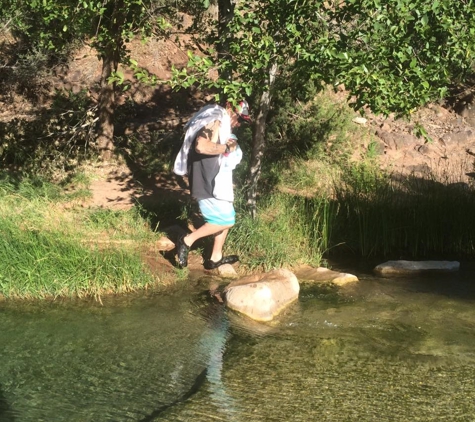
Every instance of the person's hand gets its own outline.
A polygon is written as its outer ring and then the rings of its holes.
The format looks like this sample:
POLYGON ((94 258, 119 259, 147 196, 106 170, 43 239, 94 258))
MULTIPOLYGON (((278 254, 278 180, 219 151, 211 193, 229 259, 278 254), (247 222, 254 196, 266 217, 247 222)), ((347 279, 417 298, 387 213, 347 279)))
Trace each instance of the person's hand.
POLYGON ((227 144, 228 147, 230 152, 232 152, 236 150, 237 146, 238 145, 236 140, 234 139, 229 139, 226 144, 227 144))

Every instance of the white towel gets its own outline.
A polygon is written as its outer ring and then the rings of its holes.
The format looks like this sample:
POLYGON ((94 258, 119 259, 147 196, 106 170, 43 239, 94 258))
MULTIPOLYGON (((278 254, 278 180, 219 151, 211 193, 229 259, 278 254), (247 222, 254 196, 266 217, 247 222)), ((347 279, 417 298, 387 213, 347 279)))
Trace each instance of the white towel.
POLYGON ((214 180, 213 196, 217 199, 232 202, 234 201, 232 172, 237 165, 242 161, 242 151, 238 145, 236 149, 227 156, 222 156, 220 167, 217 175, 214 180))
POLYGON ((231 124, 230 117, 224 108, 223 108, 218 105, 207 105, 194 114, 184 127, 185 135, 183 144, 175 160, 173 171, 178 175, 187 175, 188 157, 189 150, 195 138, 198 131, 205 126, 210 123, 217 120, 221 121, 218 143, 222 144, 226 143, 231 133, 231 124))

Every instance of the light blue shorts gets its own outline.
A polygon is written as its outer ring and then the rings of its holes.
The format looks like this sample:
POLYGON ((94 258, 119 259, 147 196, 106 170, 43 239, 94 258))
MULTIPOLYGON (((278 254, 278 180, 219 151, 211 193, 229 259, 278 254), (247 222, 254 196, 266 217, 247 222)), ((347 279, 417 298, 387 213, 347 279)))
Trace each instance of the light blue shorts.
POLYGON ((235 224, 235 211, 232 202, 225 201, 212 198, 200 200, 199 199, 198 203, 200 210, 205 222, 216 225, 226 226, 230 226, 235 224))

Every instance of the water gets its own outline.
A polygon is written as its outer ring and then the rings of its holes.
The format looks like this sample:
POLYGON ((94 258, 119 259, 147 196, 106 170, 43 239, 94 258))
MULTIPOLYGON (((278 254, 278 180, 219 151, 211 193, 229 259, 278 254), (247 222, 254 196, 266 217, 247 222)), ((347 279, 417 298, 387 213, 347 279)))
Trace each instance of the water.
POLYGON ((416 280, 375 278, 369 274, 358 274, 360 283, 340 289, 303 284, 299 301, 289 308, 279 319, 267 324, 254 323, 230 311, 209 298, 204 285, 196 291, 168 295, 140 294, 103 300, 104 306, 94 302, 58 302, 38 304, 2 304, 0 310, 1 349, 0 382, 0 421, 70 421, 246 421, 474 421, 475 411, 475 273, 462 271, 455 275, 420 278, 416 280))

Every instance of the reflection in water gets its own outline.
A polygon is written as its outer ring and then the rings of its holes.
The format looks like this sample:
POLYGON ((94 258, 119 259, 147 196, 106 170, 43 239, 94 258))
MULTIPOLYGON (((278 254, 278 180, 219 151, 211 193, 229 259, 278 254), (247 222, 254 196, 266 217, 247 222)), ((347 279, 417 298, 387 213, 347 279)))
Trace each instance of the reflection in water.
MULTIPOLYGON (((179 404, 183 403, 194 395, 203 386, 206 381, 209 385, 210 395, 210 399, 231 418, 227 420, 232 420, 232 414, 235 413, 232 403, 232 398, 227 395, 225 389, 222 379, 223 360, 228 334, 228 322, 223 304, 208 303, 200 312, 200 314, 208 324, 208 330, 204 330, 201 338, 198 344, 198 354, 203 356, 205 360, 205 369, 200 373, 191 387, 187 392, 172 402, 156 410, 139 422, 147 422, 156 420, 170 409, 179 404)), ((181 379, 181 373, 183 369, 182 363, 177 361, 175 367, 171 373, 171 378, 175 384, 181 379)))
POLYGON ((224 415, 227 416, 226 420, 232 420, 236 412, 235 405, 232 397, 227 394, 225 385, 223 382, 223 359, 225 351, 228 334, 229 324, 225 313, 225 309, 223 305, 209 307, 211 312, 209 318, 211 329, 205 333, 200 342, 200 346, 205 354, 209 355, 207 366, 208 370, 207 377, 209 384, 210 398, 216 406, 220 408, 224 415))
POLYGON ((198 376, 193 384, 190 389, 171 403, 164 405, 160 408, 155 410, 149 415, 141 419, 140 422, 148 422, 156 420, 161 414, 165 412, 170 408, 180 403, 184 402, 197 392, 205 380, 207 373, 207 369, 204 369, 198 376))
POLYGON ((0 421, 5 422, 13 422, 16 420, 15 419, 7 402, 4 397, 1 388, 0 391, 0 421))
POLYGON ((475 295, 456 293, 458 280, 431 279, 434 289, 424 280, 384 280, 365 275, 359 284, 345 289, 302 285, 300 300, 276 321, 267 324, 255 323, 199 296, 135 296, 105 301, 103 307, 84 303, 5 307, 0 313, 2 340, 0 379, 4 395, 0 397, 0 421, 34 421, 102 422, 117 421, 207 421, 218 420, 235 422, 294 421, 472 421, 475 413, 475 314, 473 310, 475 295), (452 283, 453 290, 443 287, 439 283, 452 283))

